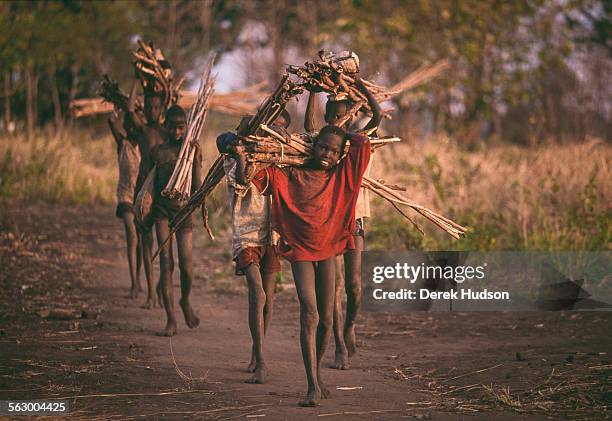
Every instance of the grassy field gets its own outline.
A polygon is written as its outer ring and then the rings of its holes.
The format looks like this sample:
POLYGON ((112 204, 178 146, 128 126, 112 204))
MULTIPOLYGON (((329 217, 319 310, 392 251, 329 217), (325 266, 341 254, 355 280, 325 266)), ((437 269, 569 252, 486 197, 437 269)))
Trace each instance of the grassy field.
MULTIPOLYGON (((387 203, 372 195, 373 215, 367 226, 367 244, 369 249, 389 250, 420 249, 513 250, 609 250, 612 238, 612 196, 611 175, 612 146, 602 140, 594 139, 578 144, 540 146, 535 149, 520 148, 512 145, 498 145, 474 152, 466 152, 445 138, 436 138, 410 145, 401 144, 379 149, 374 158, 372 177, 407 187, 406 196, 471 228, 466 238, 456 241, 416 215, 414 220, 427 232, 424 237, 405 220, 387 203)), ((0 137, 0 200, 17 203, 40 201, 56 203, 114 203, 117 174, 117 159, 113 140, 110 136, 84 131, 75 131, 59 138, 42 133, 30 141, 20 137, 0 137)), ((217 230, 226 231, 230 216, 225 212, 227 199, 223 185, 216 190, 210 203, 212 226, 217 230)), ((204 141, 205 168, 214 160, 213 138, 204 141)))
POLYGON ((6 136, 0 137, 0 201, 39 201, 55 203, 112 203, 115 199, 115 192, 118 175, 117 158, 114 140, 110 135, 98 136, 86 131, 80 131, 57 137, 41 132, 35 138, 28 140, 21 136, 11 137, 6 136))

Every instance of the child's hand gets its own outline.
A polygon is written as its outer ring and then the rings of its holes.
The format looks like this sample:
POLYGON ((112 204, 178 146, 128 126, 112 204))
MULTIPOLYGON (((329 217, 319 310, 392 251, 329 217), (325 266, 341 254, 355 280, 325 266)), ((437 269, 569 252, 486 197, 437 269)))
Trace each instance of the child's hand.
POLYGON ((238 144, 238 138, 235 133, 230 132, 226 132, 217 137, 216 141, 217 147, 220 153, 230 153, 234 151, 234 147, 238 144))
POLYGON ((119 116, 116 110, 113 110, 113 111, 108 118, 108 123, 114 128, 119 129, 120 127, 119 120, 119 116))

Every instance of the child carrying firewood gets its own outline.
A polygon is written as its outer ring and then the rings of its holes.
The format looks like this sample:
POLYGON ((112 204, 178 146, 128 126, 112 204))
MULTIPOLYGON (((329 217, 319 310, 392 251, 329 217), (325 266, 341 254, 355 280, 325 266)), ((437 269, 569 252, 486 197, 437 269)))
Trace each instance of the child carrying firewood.
MULTIPOLYGON (((334 324, 333 328, 336 347, 335 358, 332 368, 349 369, 349 359, 356 351, 355 323, 361 304, 361 253, 364 249, 365 227, 365 219, 370 217, 369 192, 366 188, 361 188, 357 201, 355 212, 356 227, 354 233, 355 248, 344 253, 344 274, 338 266, 337 271, 334 310, 334 324), (342 304, 342 298, 343 290, 347 293, 346 318, 343 317, 342 304)), ((337 100, 329 96, 325 109, 324 119, 327 124, 341 127, 346 130, 353 119, 353 115, 348 115, 354 106, 349 99, 337 100)), ((360 131, 370 134, 375 132, 381 121, 382 117, 381 109, 373 94, 367 88, 361 79, 357 78, 356 85, 360 92, 367 98, 368 104, 372 112, 372 117, 369 121, 360 131)), ((316 91, 311 91, 308 100, 304 123, 306 131, 315 132, 316 98, 316 91)), ((371 165, 371 160, 364 175, 369 176, 371 165)))
MULTIPOLYGON (((333 318, 335 257, 346 250, 355 248, 353 233, 355 229, 354 211, 363 174, 369 162, 370 151, 369 138, 360 134, 347 135, 343 129, 333 126, 325 126, 319 133, 314 143, 312 157, 304 167, 268 167, 255 174, 251 182, 264 194, 272 196, 272 228, 282 236, 277 250, 283 257, 290 261, 300 303, 300 341, 308 385, 306 398, 298 404, 302 406, 316 406, 321 397, 329 397, 330 393, 321 378, 321 361, 331 334, 333 318), (350 137, 351 143, 348 154, 338 163, 346 142, 350 137)), ((238 172, 242 178, 246 173, 246 155, 243 149, 237 148, 238 172)))
MULTIPOLYGON (((128 103, 128 111, 125 115, 124 123, 126 130, 129 129, 134 135, 134 139, 138 145, 141 156, 139 171, 136 186, 136 194, 140 191, 147 176, 153 167, 151 156, 152 148, 162 143, 164 131, 160 123, 163 112, 164 94, 150 90, 144 90, 144 114, 136 110, 138 79, 134 79, 128 103)), ((152 272, 153 220, 147 220, 138 225, 142 241, 142 255, 148 291, 146 303, 141 307, 149 309, 157 307, 162 304, 159 301, 159 289, 157 295, 153 287, 152 272)))
MULTIPOLYGON (((174 306, 172 282, 173 258, 171 254, 172 244, 172 238, 165 242, 170 233, 169 222, 184 205, 186 201, 165 196, 161 194, 166 186, 174 170, 186 132, 187 119, 184 110, 177 105, 173 105, 167 111, 164 124, 165 140, 163 144, 155 146, 151 151, 151 161, 156 167, 152 216, 155 223, 158 244, 162 244, 160 254, 160 267, 161 287, 164 307, 167 315, 167 323, 165 329, 157 334, 163 336, 173 336, 177 331, 177 324, 174 313, 174 306)), ((176 233, 181 290, 181 297, 179 303, 184 315, 185 321, 189 328, 196 328, 200 322, 191 306, 189 298, 193 278, 192 267, 192 221, 191 216, 182 222, 176 233)), ((192 170, 192 191, 201 185, 202 175, 202 155, 200 147, 195 143, 196 148, 192 170)))
POLYGON ((142 259, 141 241, 137 230, 133 206, 136 192, 136 186, 141 158, 139 147, 133 136, 133 131, 123 131, 117 112, 113 112, 109 118, 108 123, 116 143, 118 157, 119 175, 116 194, 118 203, 115 214, 123 221, 126 235, 128 265, 130 274, 131 286, 128 298, 136 298, 142 288, 140 281, 140 271, 142 259))
MULTIPOLYGON (((262 384, 266 381, 267 369, 263 354, 263 341, 272 317, 276 275, 281 268, 276 249, 279 235, 272 231, 270 216, 271 197, 262 195, 251 183, 240 179, 240 175, 236 174, 237 160, 226 154, 224 169, 227 181, 232 213, 232 234, 233 259, 236 265, 236 275, 245 275, 248 287, 249 307, 248 320, 253 343, 250 362, 247 371, 255 374, 246 383, 262 384)), ((219 153, 228 154, 226 146, 237 139, 235 133, 225 133, 217 138, 219 153)), ((288 129, 291 120, 288 111, 284 110, 272 125, 288 129)))

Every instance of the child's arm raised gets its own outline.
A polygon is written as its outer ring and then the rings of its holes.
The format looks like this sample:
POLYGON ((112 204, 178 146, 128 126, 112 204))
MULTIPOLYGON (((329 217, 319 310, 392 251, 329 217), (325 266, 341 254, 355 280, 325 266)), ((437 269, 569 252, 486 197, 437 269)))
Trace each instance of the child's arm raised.
POLYGON ((316 92, 311 91, 309 96, 305 113, 304 123, 304 127, 307 132, 312 132, 316 131, 315 124, 315 115, 317 107, 317 103, 316 92))
POLYGON ((370 157, 371 153, 371 148, 370 144, 369 137, 362 133, 347 133, 347 137, 350 142, 350 145, 348 154, 353 162, 353 165, 361 166, 363 165, 367 166, 369 162, 370 157))
POLYGON ((367 88, 360 78, 356 80, 356 84, 359 89, 366 97, 369 105, 372 111, 372 117, 371 119, 361 131, 367 131, 378 127, 382 119, 382 114, 380 106, 372 94, 367 88))
POLYGON ((121 152, 120 151, 121 145, 122 140, 126 138, 126 134, 122 129, 119 123, 117 114, 113 110, 113 113, 109 117, 107 121, 110 128, 112 134, 115 140, 117 148, 117 153, 121 152))

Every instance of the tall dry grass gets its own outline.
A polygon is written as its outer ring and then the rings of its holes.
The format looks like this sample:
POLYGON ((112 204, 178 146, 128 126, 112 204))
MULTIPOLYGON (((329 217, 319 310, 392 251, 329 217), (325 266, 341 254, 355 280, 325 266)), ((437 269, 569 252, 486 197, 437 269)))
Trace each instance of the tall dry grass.
POLYGON ((77 203, 113 203, 118 175, 115 144, 111 136, 96 137, 85 131, 77 131, 57 137, 42 132, 29 140, 22 136, 0 136, 0 200, 5 201, 14 200, 77 203))
POLYGON ((417 202, 441 212, 470 227, 471 231, 464 240, 454 241, 427 225, 425 238, 417 234, 405 224, 399 225, 400 219, 394 215, 386 203, 375 201, 374 217, 370 221, 371 245, 376 248, 419 248, 497 250, 529 249, 534 250, 581 250, 610 249, 612 234, 612 198, 611 169, 612 147, 601 140, 595 139, 578 144, 541 146, 535 149, 527 149, 509 145, 494 146, 478 152, 465 152, 447 139, 439 138, 428 142, 421 147, 399 144, 378 150, 372 173, 374 176, 406 186, 409 190, 404 194, 417 202))
MULTIPOLYGON (((466 238, 456 241, 415 215, 415 220, 427 231, 424 237, 413 228, 387 203, 372 195, 373 214, 367 225, 366 247, 370 249, 395 250, 409 249, 534 250, 610 250, 612 234, 612 197, 611 172, 612 146, 598 139, 579 144, 543 146, 536 149, 527 149, 509 145, 494 146, 477 152, 466 152, 445 138, 436 138, 418 145, 396 144, 378 149, 371 176, 407 187, 406 196, 419 203, 442 213, 472 228, 466 238)), ((26 200, 75 203, 114 203, 117 174, 117 161, 114 143, 110 135, 95 136, 85 131, 75 131, 58 139, 42 134, 28 141, 23 138, 0 137, 0 201, 26 200)), ((215 192, 209 203, 212 227, 218 231, 228 231, 230 219, 227 209, 227 195, 224 182, 215 192)), ((205 169, 209 166, 216 155, 213 136, 207 136, 203 143, 205 169)))

